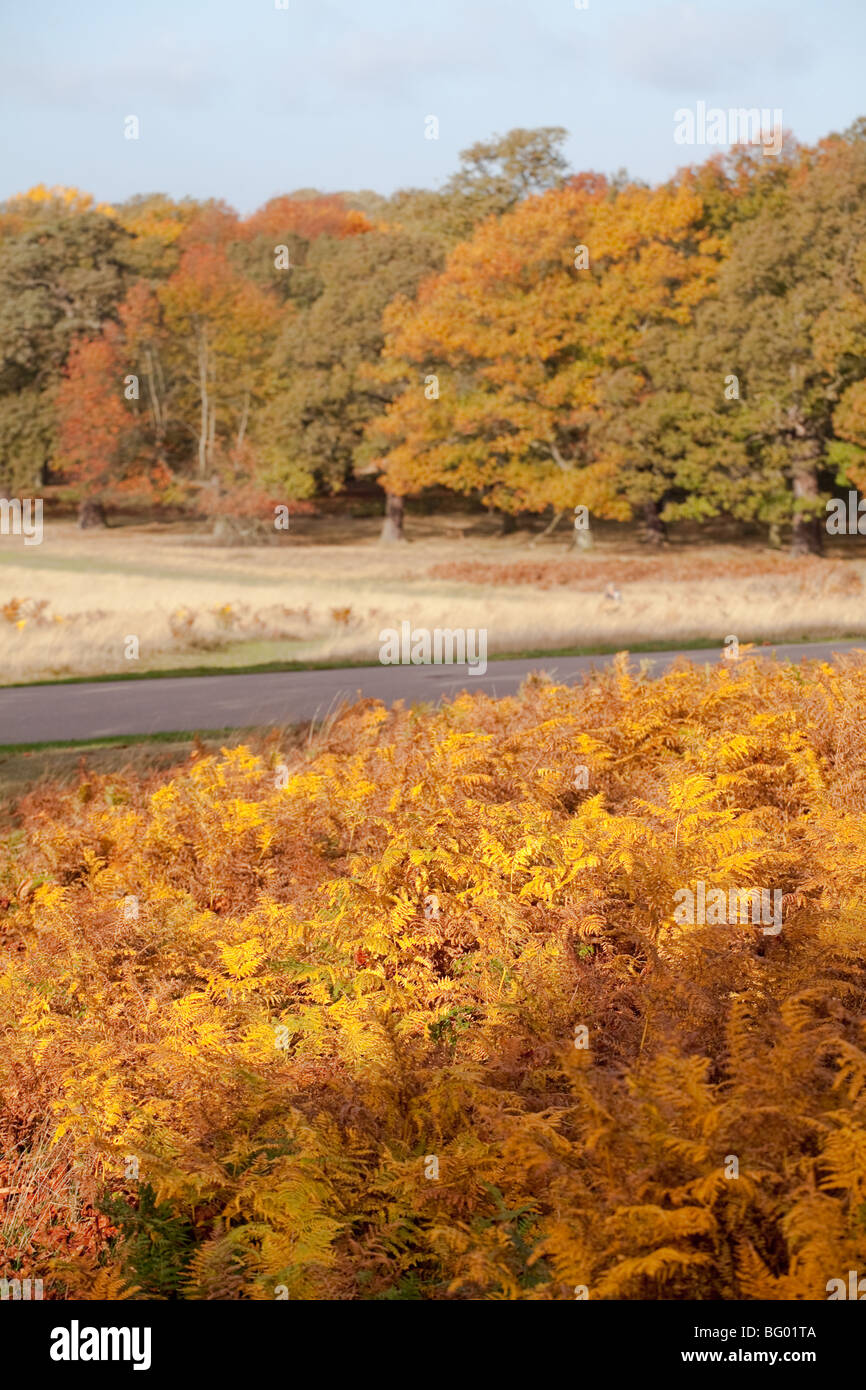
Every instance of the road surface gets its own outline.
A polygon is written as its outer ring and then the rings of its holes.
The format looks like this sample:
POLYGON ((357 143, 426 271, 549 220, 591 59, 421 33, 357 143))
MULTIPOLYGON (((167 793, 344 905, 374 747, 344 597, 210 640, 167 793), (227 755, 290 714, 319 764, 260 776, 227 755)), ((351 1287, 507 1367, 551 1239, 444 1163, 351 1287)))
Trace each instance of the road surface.
MULTIPOLYGON (((566 684, 589 671, 609 665, 613 657, 596 655, 491 661, 484 676, 468 675, 464 666, 386 666, 249 674, 164 678, 23 687, 0 689, 0 745, 90 739, 287 724, 323 719, 345 700, 374 696, 390 706, 395 700, 437 702, 464 689, 502 696, 514 693, 529 672, 542 670, 566 684)), ((832 660, 833 654, 866 648, 865 639, 756 648, 757 655, 797 661, 802 658, 832 660)), ((695 663, 718 663, 721 650, 634 654, 632 664, 647 662, 652 675, 660 674, 680 655, 695 663)))

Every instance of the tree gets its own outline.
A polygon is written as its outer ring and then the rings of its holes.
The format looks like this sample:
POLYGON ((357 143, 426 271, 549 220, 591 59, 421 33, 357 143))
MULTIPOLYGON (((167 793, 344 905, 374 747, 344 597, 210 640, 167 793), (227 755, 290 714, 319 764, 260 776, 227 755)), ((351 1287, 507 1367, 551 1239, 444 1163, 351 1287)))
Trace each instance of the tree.
POLYGON ((786 134, 778 155, 766 157, 761 146, 749 144, 734 145, 729 151, 712 155, 700 164, 681 168, 672 183, 685 185, 700 196, 705 209, 708 225, 717 235, 726 235, 737 225, 750 221, 759 213, 771 207, 784 207, 790 179, 802 162, 803 150, 791 136, 786 134))
POLYGON ((379 458, 385 487, 402 496, 435 483, 466 493, 477 493, 504 512, 562 510, 581 503, 608 516, 629 517, 636 489, 625 487, 621 455, 602 444, 597 427, 605 412, 598 384, 604 374, 633 369, 643 336, 655 322, 689 323, 696 303, 709 292, 719 257, 718 241, 705 233, 702 201, 685 186, 652 190, 629 186, 611 197, 604 180, 589 174, 542 196, 530 198, 498 221, 488 220, 450 256, 445 272, 422 287, 416 304, 397 299, 388 311, 383 376, 404 386, 400 395, 368 429, 369 451, 379 458))
POLYGON ((383 230, 337 241, 323 236, 309 249, 308 268, 322 286, 319 295, 296 315, 286 315, 269 369, 278 385, 256 425, 265 456, 271 461, 270 475, 296 487, 299 474, 331 492, 340 489, 350 476, 356 459, 364 466, 359 449, 367 422, 381 411, 395 392, 378 381, 374 370, 384 343, 383 312, 395 295, 414 296, 419 282, 442 267, 444 256, 436 240, 429 235, 383 230))
POLYGON ((837 468, 837 481, 866 491, 866 242, 858 248, 853 258, 850 280, 837 301, 821 317, 815 326, 815 344, 818 360, 839 384, 846 383, 833 413, 833 426, 837 439, 830 444, 827 456, 837 468))
POLYGON ((440 190, 404 189, 396 191, 380 214, 383 219, 408 232, 432 236, 446 252, 471 236, 476 226, 488 217, 502 215, 528 196, 561 186, 567 176, 567 165, 560 147, 568 133, 558 126, 534 129, 517 129, 472 146, 461 152, 461 166, 440 190))
POLYGON ((73 341, 81 335, 95 336, 114 318, 128 278, 127 252, 130 236, 106 213, 91 210, 84 195, 47 197, 5 204, 4 217, 13 224, 0 239, 0 439, 3 443, 2 483, 6 488, 35 487, 48 479, 55 442, 54 393, 73 341))
POLYGON ((675 426, 690 414, 689 394, 675 368, 683 362, 677 347, 688 335, 698 305, 712 297, 726 242, 715 233, 702 199, 688 182, 673 182, 656 190, 628 184, 601 206, 596 222, 601 264, 597 311, 600 360, 596 384, 596 401, 587 442, 598 467, 605 464, 615 482, 616 493, 643 523, 645 539, 655 544, 665 539, 664 506, 679 479, 675 426))
POLYGON ((210 205, 190 198, 174 200, 163 194, 138 195, 117 206, 115 214, 117 220, 132 237, 127 254, 127 260, 136 278, 153 286, 167 279, 177 268, 189 229, 206 217, 210 205))
POLYGON ((504 136, 494 135, 490 140, 475 143, 460 153, 461 166, 445 185, 444 194, 468 196, 487 209, 480 215, 501 214, 532 195, 539 194, 562 185, 569 168, 560 148, 569 133, 563 127, 542 127, 533 129, 514 128, 504 136))
POLYGON ((285 232, 291 232, 310 242, 324 236, 341 239, 362 235, 372 230, 373 224, 362 211, 349 207, 341 195, 311 194, 282 195, 272 199, 244 222, 242 229, 244 235, 273 237, 285 232))
POLYGON ((308 195, 293 194, 274 198, 238 226, 237 236, 227 249, 232 264, 243 276, 287 305, 290 301, 296 307, 307 307, 323 292, 324 284, 310 251, 320 240, 329 245, 362 239, 373 230, 373 224, 360 210, 353 208, 339 195, 323 195, 314 192, 308 195), (285 263, 278 266, 278 257, 285 263))
MULTIPOLYGON (((822 553, 824 536, 822 482, 831 469, 835 411, 843 395, 863 374, 863 354, 842 349, 844 317, 862 287, 856 273, 866 232, 866 140, 835 137, 802 155, 779 197, 732 231, 730 257, 719 275, 719 298, 699 312, 695 382, 699 390, 721 402, 724 379, 735 375, 739 392, 740 432, 747 445, 754 480, 749 506, 772 524, 792 523, 792 553, 822 553), (833 351, 834 321, 840 334, 838 351, 833 351)), ((721 407, 715 415, 721 427, 721 407)))
POLYGON ((82 526, 104 519, 105 491, 150 491, 150 481, 142 474, 141 435, 138 425, 136 402, 125 396, 125 383, 132 380, 126 372, 120 332, 116 325, 110 323, 96 340, 80 339, 73 344, 65 373, 57 394, 58 430, 58 460, 67 476, 83 491, 78 518, 82 526))
POLYGON ((118 310, 122 329, 126 372, 135 374, 142 383, 151 453, 154 461, 160 468, 168 466, 170 454, 175 456, 174 472, 181 466, 180 451, 173 408, 177 394, 175 381, 166 373, 165 364, 168 353, 167 330, 163 321, 160 302, 155 292, 146 282, 137 281, 118 310))
POLYGON ((263 387, 264 365, 271 348, 278 315, 276 302, 236 272, 222 247, 199 243, 184 251, 177 270, 157 294, 170 338, 170 366, 181 382, 178 409, 187 427, 195 437, 198 480, 206 481, 216 464, 219 448, 243 445, 252 408, 257 404, 263 387))
POLYGON ((379 460, 385 489, 402 497, 437 482, 465 494, 479 492, 491 504, 507 510, 546 506, 553 476, 572 467, 561 454, 572 455, 591 401, 587 355, 572 342, 571 326, 584 310, 592 288, 572 267, 574 242, 586 235, 591 200, 575 189, 565 189, 527 202, 500 221, 482 222, 470 240, 454 249, 442 274, 422 286, 416 302, 398 297, 385 314, 386 339, 381 380, 401 393, 368 428, 368 453, 379 460))

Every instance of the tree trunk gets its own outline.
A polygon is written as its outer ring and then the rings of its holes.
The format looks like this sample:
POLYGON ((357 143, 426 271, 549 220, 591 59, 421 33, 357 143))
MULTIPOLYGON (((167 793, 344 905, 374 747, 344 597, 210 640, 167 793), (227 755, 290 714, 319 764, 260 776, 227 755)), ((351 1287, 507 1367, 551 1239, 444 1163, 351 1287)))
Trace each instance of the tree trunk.
POLYGON ((510 535, 516 532, 518 523, 517 518, 513 513, 502 511, 500 513, 501 523, 500 536, 505 536, 510 535))
POLYGON ((208 360, 206 339, 203 334, 199 336, 198 349, 199 382, 200 402, 200 422, 198 444, 198 461, 199 475, 202 479, 206 476, 208 459, 207 450, 209 415, 209 401, 207 381, 208 369, 208 360))
POLYGON ((387 544, 405 541, 404 528, 404 496, 386 492, 385 497, 385 512, 382 530, 380 536, 380 543, 387 544))
POLYGON ((243 407, 236 443, 236 447, 239 451, 242 445, 248 421, 250 401, 250 394, 248 390, 244 395, 244 400, 243 407))
MULTIPOLYGON (((790 550, 791 556, 824 555, 824 523, 819 515, 794 514, 790 550)), ((794 460, 793 489, 795 501, 799 499, 812 500, 818 497, 817 458, 821 446, 815 441, 809 441, 794 460)))
POLYGON ((643 521, 643 539, 646 544, 657 547, 667 544, 667 530, 665 524, 661 519, 657 502, 653 499, 646 500, 641 509, 641 513, 643 521))
POLYGON ((566 514, 564 510, 557 510, 554 506, 552 520, 544 527, 542 531, 529 542, 530 548, 535 546, 539 542, 554 532, 562 519, 566 514))
POLYGON ((78 512, 78 528, 85 529, 96 527, 105 527, 107 523, 104 506, 99 499, 85 497, 80 502, 78 512))
POLYGON ((234 538, 235 532, 232 518, 219 511, 219 503, 221 491, 220 479, 218 473, 213 473, 207 485, 207 489, 211 494, 214 509, 211 535, 214 539, 221 542, 234 538))
POLYGON ((149 399, 154 431, 154 437, 157 454, 161 456, 165 432, 165 423, 161 404, 158 393, 154 361, 152 351, 148 348, 145 354, 149 399))

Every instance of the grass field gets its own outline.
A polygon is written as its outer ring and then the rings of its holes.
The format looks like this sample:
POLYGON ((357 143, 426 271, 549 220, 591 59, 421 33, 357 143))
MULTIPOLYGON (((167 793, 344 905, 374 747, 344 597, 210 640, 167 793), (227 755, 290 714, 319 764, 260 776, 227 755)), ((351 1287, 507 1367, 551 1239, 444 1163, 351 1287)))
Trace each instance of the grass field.
POLYGON ((77 784, 90 775, 102 776, 117 772, 127 775, 142 775, 171 768, 185 761, 195 749, 217 753, 221 747, 234 747, 247 736, 244 731, 227 730, 199 737, 180 734, 158 735, 143 739, 105 739, 86 744, 54 744, 46 746, 0 750, 0 833, 17 823, 16 805, 19 798, 44 786, 65 787, 77 784))
POLYGON ((592 552, 570 550, 567 533, 532 546, 528 533, 501 539, 459 517, 424 517, 409 521, 410 544, 383 548, 376 544, 377 522, 303 518, 285 545, 225 548, 188 529, 132 525, 82 533, 69 521, 47 526, 42 546, 25 547, 19 537, 0 537, 0 681, 5 684, 69 677, 192 669, 242 669, 274 663, 377 663, 380 630, 410 620, 414 626, 487 628, 489 654, 687 644, 700 640, 778 641, 862 634, 866 556, 856 541, 823 560, 796 560, 748 543, 693 544, 684 539, 657 554, 646 550, 629 527, 601 526, 592 552), (137 639, 138 658, 128 657, 130 636, 137 639))

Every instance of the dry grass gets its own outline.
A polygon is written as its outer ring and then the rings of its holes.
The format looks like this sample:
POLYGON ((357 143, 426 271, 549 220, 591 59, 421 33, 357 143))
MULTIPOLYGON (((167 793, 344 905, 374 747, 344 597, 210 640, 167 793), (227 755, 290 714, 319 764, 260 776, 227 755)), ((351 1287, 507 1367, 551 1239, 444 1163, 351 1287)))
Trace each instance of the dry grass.
POLYGON ((48 526, 42 546, 25 549, 18 537, 0 540, 0 669, 3 683, 183 666, 250 664, 265 661, 378 661, 379 630, 410 620, 414 626, 487 628, 489 652, 719 640, 732 633, 745 642, 861 633, 866 559, 848 558, 801 562, 755 547, 716 544, 648 554, 616 527, 590 555, 569 552, 561 541, 529 551, 525 539, 454 538, 444 518, 439 536, 424 533, 411 545, 380 549, 371 538, 341 545, 292 542, 284 546, 226 550, 188 534, 127 527, 83 535, 68 523, 48 526), (138 660, 124 655, 131 635, 138 639, 138 660), (619 591, 618 599, 605 596, 609 584, 619 591))
POLYGON ((494 561, 460 559, 436 564, 428 572, 429 577, 479 585, 521 585, 546 590, 561 587, 590 591, 614 583, 619 585, 645 581, 672 583, 774 576, 789 580, 806 578, 809 583, 831 581, 839 592, 860 593, 863 582, 847 562, 810 557, 796 558, 777 551, 762 551, 746 547, 714 546, 678 551, 665 550, 642 556, 604 552, 558 560, 548 557, 505 564, 494 561))
POLYGON ((54 1123, 49 1119, 35 1123, 30 1135, 17 1143, 7 1134, 0 1157, 0 1276, 30 1278, 36 1249, 44 1259, 47 1250, 60 1259, 79 1255, 94 1238, 105 1240, 109 1223, 96 1210, 94 1205, 103 1176, 103 1163, 93 1150, 76 1153, 69 1137, 53 1140, 54 1123))
MULTIPOLYGON (((194 752, 217 752, 223 747, 234 747, 248 737, 242 730, 211 738, 192 735, 175 739, 117 739, 83 748, 79 745, 10 751, 0 754, 0 836, 18 824, 17 803, 19 797, 38 788, 80 786, 93 776, 103 776, 115 773, 143 778, 183 764, 194 752)), ((289 738, 289 729, 281 729, 280 734, 284 741, 289 738)), ((0 894, 0 909, 4 899, 0 894)))

